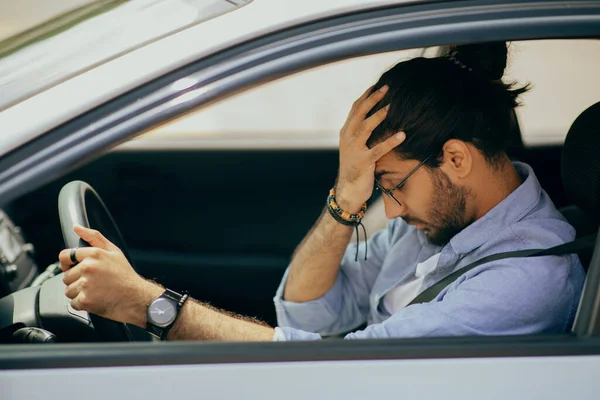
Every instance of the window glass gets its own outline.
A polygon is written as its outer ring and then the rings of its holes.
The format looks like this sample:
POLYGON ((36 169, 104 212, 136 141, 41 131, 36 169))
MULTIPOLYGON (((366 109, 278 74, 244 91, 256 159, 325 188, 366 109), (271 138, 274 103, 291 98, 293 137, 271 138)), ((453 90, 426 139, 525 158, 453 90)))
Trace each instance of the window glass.
POLYGON ((125 146, 129 147, 160 146, 188 146, 194 144, 204 147, 231 148, 312 147, 337 148, 339 131, 353 102, 385 71, 400 61, 424 55, 435 55, 437 48, 425 49, 414 49, 363 57, 330 64, 299 73, 252 89, 194 113, 150 132, 125 146))
POLYGON ((550 41, 529 41, 512 43, 505 81, 515 80, 522 84, 528 82, 532 83, 532 89, 521 97, 523 105, 516 110, 524 143, 530 145, 559 144, 563 142, 572 123, 583 110, 600 100, 600 75, 598 71, 600 60, 600 40, 552 40, 550 41))
POLYGON ((118 57, 172 33, 215 17, 225 12, 233 10, 245 4, 224 0, 98 0, 70 4, 75 8, 66 10, 58 5, 52 10, 47 4, 40 12, 40 17, 50 18, 45 21, 33 21, 31 17, 22 17, 26 8, 16 6, 13 12, 16 20, 23 21, 10 28, 0 30, 0 111, 45 89, 112 59, 118 57))
MULTIPOLYGON (((183 146, 193 145, 218 148, 336 148, 339 130, 353 101, 386 70, 397 62, 419 56, 438 56, 440 48, 429 48, 400 51, 352 59, 312 69, 252 89, 154 130, 123 147, 183 146)), ((600 61, 600 40, 549 40, 512 42, 509 52, 509 60, 504 80, 532 84, 532 90, 521 97, 522 106, 516 110, 524 143, 528 145, 561 144, 572 122, 586 108, 600 100, 600 76, 597 72, 600 61)))

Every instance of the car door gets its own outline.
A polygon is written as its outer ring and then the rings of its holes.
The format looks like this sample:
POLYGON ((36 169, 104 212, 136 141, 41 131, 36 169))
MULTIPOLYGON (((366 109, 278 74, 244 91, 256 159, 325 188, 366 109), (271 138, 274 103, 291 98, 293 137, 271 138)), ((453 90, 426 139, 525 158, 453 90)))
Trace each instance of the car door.
MULTIPOLYGON (((103 198, 124 236, 137 271, 175 290, 183 290, 218 307, 258 318, 270 324, 276 324, 272 298, 287 266, 291 255, 322 211, 325 197, 335 180, 338 160, 337 148, 339 127, 343 124, 352 100, 371 84, 371 77, 381 73, 397 60, 424 55, 426 49, 412 49, 329 64, 264 85, 151 131, 13 202, 13 212, 18 224, 36 246, 38 265, 51 264, 63 245, 56 214, 58 192, 68 181, 81 180, 89 183, 103 198), (293 98, 291 102, 276 101, 283 97, 293 98), (347 76, 363 77, 348 81, 347 76)), ((369 225, 370 235, 377 228, 369 225)))
MULTIPOLYGON (((73 386, 55 384, 59 382, 76 382, 79 388, 94 388, 85 393, 93 398, 155 395, 186 396, 192 391, 199 396, 267 398, 346 397, 369 396, 388 397, 401 395, 431 398, 442 396, 453 398, 555 398, 567 392, 579 398, 594 398, 599 388, 591 373, 600 365, 597 309, 593 309, 583 334, 534 337, 411 339, 245 344, 180 343, 125 345, 6 346, 0 353, 1 365, 6 366, 0 377, 14 398, 24 398, 42 389, 51 398, 72 394, 73 386)), ((419 4, 377 9, 320 21, 281 33, 282 37, 262 38, 255 43, 279 50, 280 64, 261 64, 259 69, 246 68, 242 77, 228 74, 226 83, 210 75, 210 60, 200 60, 197 65, 205 80, 198 87, 212 84, 215 90, 201 92, 191 99, 159 108, 179 94, 172 93, 151 107, 151 112, 137 113, 134 104, 140 94, 132 93, 94 111, 88 117, 99 123, 86 133, 75 123, 64 125, 0 161, 0 166, 12 165, 11 175, 0 173, 0 192, 6 202, 40 186, 90 156, 158 124, 235 90, 234 84, 244 87, 319 63, 368 53, 457 42, 528 38, 597 36, 600 29, 598 4, 593 2, 573 3, 566 9, 554 2, 498 3, 489 1, 419 4), (312 46, 294 47, 294 38, 307 30, 317 32, 325 26, 336 35, 312 36, 312 46), (49 146, 49 151, 61 156, 41 159, 33 171, 27 168, 32 149, 49 146), (126 120, 105 118, 118 104, 128 112, 126 120), (80 133, 86 146, 70 148, 64 139, 80 133), (280 39, 279 47, 266 41, 280 39), (101 132, 103 140, 94 141, 101 132)), ((590 274, 586 288, 591 302, 597 301, 597 276, 590 274)))

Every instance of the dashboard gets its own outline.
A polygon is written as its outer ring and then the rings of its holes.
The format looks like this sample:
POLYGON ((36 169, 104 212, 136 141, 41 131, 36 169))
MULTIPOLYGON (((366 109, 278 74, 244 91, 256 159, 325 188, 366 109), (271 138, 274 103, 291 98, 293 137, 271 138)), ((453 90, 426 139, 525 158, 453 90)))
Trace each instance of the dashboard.
POLYGON ((17 228, 9 217, 4 211, 0 210, 0 298, 29 286, 34 282, 39 273, 38 269, 33 257, 34 251, 33 245, 27 243, 18 227, 17 228))

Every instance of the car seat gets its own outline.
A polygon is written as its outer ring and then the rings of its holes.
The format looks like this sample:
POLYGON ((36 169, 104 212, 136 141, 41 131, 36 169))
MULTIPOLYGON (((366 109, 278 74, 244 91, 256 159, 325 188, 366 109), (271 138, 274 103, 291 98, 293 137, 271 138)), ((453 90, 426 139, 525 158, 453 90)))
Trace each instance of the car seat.
MULTIPOLYGON (((577 238, 598 232, 600 217, 600 101, 587 109, 575 120, 568 132, 563 149, 561 165, 561 175, 566 192, 573 205, 561 210, 566 219, 575 227, 577 238)), ((583 264, 587 269, 587 277, 572 332, 584 336, 600 332, 600 295, 599 291, 600 283, 600 244, 597 240, 594 248, 578 253, 583 264)))
MULTIPOLYGON (((600 101, 587 109, 575 120, 568 132, 563 149, 561 161, 561 171, 564 188, 569 199, 573 204, 563 208, 560 211, 575 229, 577 238, 589 235, 596 232, 600 224, 600 209, 598 205, 600 198, 600 162, 596 162, 600 154, 600 101)), ((593 250, 589 249, 578 253, 584 268, 588 270, 593 250)))

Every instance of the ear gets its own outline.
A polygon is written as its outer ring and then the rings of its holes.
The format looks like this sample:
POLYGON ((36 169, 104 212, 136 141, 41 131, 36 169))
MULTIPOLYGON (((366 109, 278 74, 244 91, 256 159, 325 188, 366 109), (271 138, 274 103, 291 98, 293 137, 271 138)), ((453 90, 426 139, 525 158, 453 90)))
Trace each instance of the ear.
POLYGON ((473 166, 473 157, 472 148, 466 143, 457 139, 449 139, 443 146, 443 161, 441 167, 442 169, 450 178, 463 179, 470 174, 473 166))

